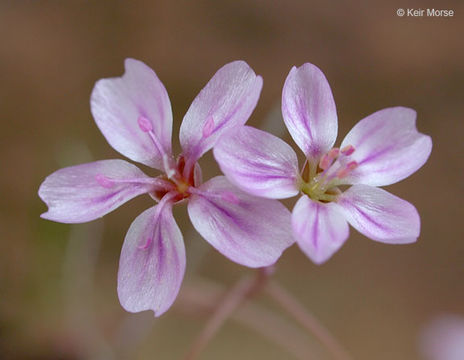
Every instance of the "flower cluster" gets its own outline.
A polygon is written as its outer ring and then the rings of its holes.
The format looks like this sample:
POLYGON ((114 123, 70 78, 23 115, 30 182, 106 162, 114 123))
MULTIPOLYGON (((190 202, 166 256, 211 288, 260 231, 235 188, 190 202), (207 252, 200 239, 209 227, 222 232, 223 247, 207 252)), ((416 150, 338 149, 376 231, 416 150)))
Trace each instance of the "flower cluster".
POLYGON ((179 134, 182 151, 176 158, 171 148, 172 116, 170 101, 166 89, 153 71, 140 61, 127 58, 123 77, 99 80, 91 94, 91 110, 98 127, 114 149, 131 160, 161 171, 157 177, 148 176, 133 164, 123 160, 104 160, 61 169, 47 177, 40 187, 39 195, 49 208, 42 218, 65 223, 82 223, 101 217, 138 195, 147 194, 158 203, 140 214, 132 223, 125 238, 120 259, 118 278, 118 293, 121 304, 128 311, 135 312, 152 309, 157 317, 165 312, 174 302, 184 276, 186 261, 183 238, 172 212, 172 206, 185 201, 192 224, 205 240, 231 260, 247 267, 264 267, 274 264, 285 249, 296 241, 304 252, 316 263, 325 262, 348 238, 348 223, 370 238, 387 243, 407 243, 417 240, 420 228, 419 216, 414 206, 376 187, 391 184, 407 177, 424 164, 431 152, 431 138, 416 131, 414 110, 399 107, 381 110, 360 121, 347 135, 338 149, 333 147, 337 133, 337 115, 331 90, 322 72, 311 63, 292 69, 285 83, 282 98, 282 113, 289 132, 306 157, 303 167, 299 170, 296 154, 290 146, 275 136, 245 125, 256 105, 262 88, 262 79, 243 61, 232 62, 219 70, 194 100, 183 119, 179 134), (217 176, 203 183, 198 159, 211 149, 225 176, 217 176), (277 200, 301 194, 292 213, 277 200))

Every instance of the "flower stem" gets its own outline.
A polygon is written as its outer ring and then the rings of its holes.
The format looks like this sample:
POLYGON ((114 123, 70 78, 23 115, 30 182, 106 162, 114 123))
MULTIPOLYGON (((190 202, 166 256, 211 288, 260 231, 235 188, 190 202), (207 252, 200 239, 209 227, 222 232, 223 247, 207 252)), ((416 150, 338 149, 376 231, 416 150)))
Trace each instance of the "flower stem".
POLYGON ((253 295, 264 283, 267 279, 269 273, 260 271, 255 278, 247 277, 243 278, 236 283, 226 294, 223 302, 220 303, 203 329, 194 341, 187 354, 184 360, 195 360, 224 323, 238 307, 240 305, 249 297, 253 295))
MULTIPOLYGON (((289 322, 290 319, 285 318, 257 302, 250 299, 245 305, 240 307, 230 316, 230 320, 244 326, 260 335, 278 348, 285 351, 289 356, 293 356, 297 360, 313 360, 318 358, 309 344, 306 333, 302 333, 300 328, 289 322)), ((224 290, 222 286, 206 279, 199 278, 185 286, 176 303, 176 307, 185 314, 196 317, 211 314, 217 307, 217 300, 224 296, 224 290)))
POLYGON ((311 333, 326 347, 335 360, 351 360, 350 356, 343 347, 325 327, 310 313, 306 310, 304 306, 300 303, 284 288, 275 281, 270 281, 265 288, 265 291, 284 309, 299 323, 311 333))

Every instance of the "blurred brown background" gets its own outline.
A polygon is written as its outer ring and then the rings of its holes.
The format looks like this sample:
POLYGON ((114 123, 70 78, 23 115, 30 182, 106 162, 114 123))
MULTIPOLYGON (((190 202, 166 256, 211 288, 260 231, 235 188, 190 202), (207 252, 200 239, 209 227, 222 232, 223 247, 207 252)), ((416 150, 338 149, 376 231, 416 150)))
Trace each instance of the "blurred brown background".
MULTIPOLYGON (((175 212, 184 234, 188 254, 187 275, 177 304, 161 318, 154 319, 151 312, 133 315, 126 313, 119 305, 116 292, 117 265, 122 241, 131 221, 152 202, 148 197, 137 198, 103 219, 84 225, 62 225, 38 218, 46 208, 36 194, 40 183, 47 175, 61 167, 99 159, 120 157, 106 142, 90 116, 89 96, 96 79, 122 75, 124 58, 133 57, 144 61, 155 70, 169 92, 175 118, 174 142, 180 122, 191 101, 219 67, 234 59, 244 59, 265 79, 261 100, 249 123, 282 135, 290 142, 278 112, 283 81, 292 66, 311 61, 323 70, 331 84, 338 110, 340 140, 359 119, 382 108, 401 104, 418 110, 418 130, 433 137, 434 146, 430 160, 417 174, 387 189, 415 204, 422 217, 422 234, 416 245, 390 246, 371 241, 352 230, 348 243, 326 264, 317 268, 294 246, 280 260, 275 277, 288 288, 334 333, 356 359, 420 359, 417 348, 417 335, 430 318, 442 312, 464 314, 464 258, 462 189, 464 50, 464 2, 389 1, 385 2, 333 2, 250 0, 150 1, 0 1, 0 95, 1 127, 0 304, 0 359, 180 359, 207 318, 181 300, 199 277, 227 287, 249 272, 216 253, 193 231, 183 206, 175 212), (400 18, 395 13, 400 8, 453 8, 454 18, 400 18)), ((202 359, 292 359, 292 355, 254 331, 230 320, 203 353, 202 359)), ((331 359, 324 349, 308 335, 304 344, 313 349, 307 359, 331 359)), ((210 154, 201 164, 207 177, 218 172, 210 154)), ((257 302, 268 304, 263 296, 257 302)))

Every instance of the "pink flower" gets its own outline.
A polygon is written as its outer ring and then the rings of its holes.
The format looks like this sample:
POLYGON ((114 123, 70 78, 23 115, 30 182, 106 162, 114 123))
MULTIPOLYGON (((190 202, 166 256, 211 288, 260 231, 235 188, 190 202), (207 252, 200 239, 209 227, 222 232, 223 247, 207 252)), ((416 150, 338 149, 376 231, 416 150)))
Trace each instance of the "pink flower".
POLYGON ((431 138, 418 132, 415 126, 415 110, 401 107, 383 109, 361 120, 347 135, 342 142, 340 148, 333 148, 337 134, 337 114, 331 89, 323 73, 314 65, 307 63, 299 68, 292 68, 284 85, 282 97, 282 112, 285 123, 293 139, 306 156, 306 161, 301 171, 298 170, 297 156, 291 147, 280 139, 268 133, 246 126, 241 127, 227 135, 214 149, 214 155, 224 173, 230 181, 251 194, 268 198, 280 199, 302 194, 293 209, 292 224, 294 237, 301 249, 316 263, 320 264, 329 259, 342 245, 349 236, 348 222, 359 231, 373 240, 393 244, 413 243, 419 235, 420 229, 419 215, 413 205, 377 187, 395 183, 411 175, 425 163, 430 154, 432 146, 431 138), (345 192, 339 186, 350 186, 345 192))
POLYGON ((202 184, 201 173, 197 160, 216 144, 220 136, 234 128, 245 123, 256 106, 262 86, 262 81, 244 61, 237 61, 226 65, 217 72, 195 99, 184 117, 180 130, 181 155, 175 159, 171 150, 172 115, 169 97, 163 85, 152 70, 139 60, 127 59, 125 63, 125 74, 120 78, 104 79, 97 82, 91 96, 91 110, 96 122, 106 139, 114 149, 132 160, 162 171, 163 175, 153 178, 146 175, 134 165, 123 160, 104 160, 61 169, 47 177, 39 189, 39 195, 49 208, 42 218, 65 223, 78 223, 90 221, 101 217, 138 195, 148 194, 159 203, 143 212, 133 221, 125 238, 120 259, 118 278, 118 293, 121 304, 127 311, 135 312, 150 309, 158 316, 165 312, 175 300, 184 275, 186 261, 183 237, 173 217, 171 206, 187 200, 189 216, 196 230, 214 247, 231 260, 248 267, 261 267, 273 264, 291 243, 290 212, 277 201, 250 196, 229 183, 225 177, 218 176, 202 184))

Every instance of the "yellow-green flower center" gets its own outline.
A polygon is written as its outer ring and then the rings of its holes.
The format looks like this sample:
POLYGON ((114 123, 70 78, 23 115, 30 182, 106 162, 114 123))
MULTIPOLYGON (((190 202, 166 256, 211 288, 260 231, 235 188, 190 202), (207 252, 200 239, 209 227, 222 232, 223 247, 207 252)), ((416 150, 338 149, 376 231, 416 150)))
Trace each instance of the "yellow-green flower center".
POLYGON ((338 187, 344 183, 342 179, 346 178, 358 165, 356 161, 350 161, 346 158, 354 152, 354 147, 350 145, 342 149, 334 148, 317 160, 309 159, 306 162, 301 173, 299 181, 299 190, 303 193, 309 196, 312 200, 322 202, 331 202, 336 200, 341 191, 338 187), (344 158, 342 162, 337 162, 337 158, 344 158))

